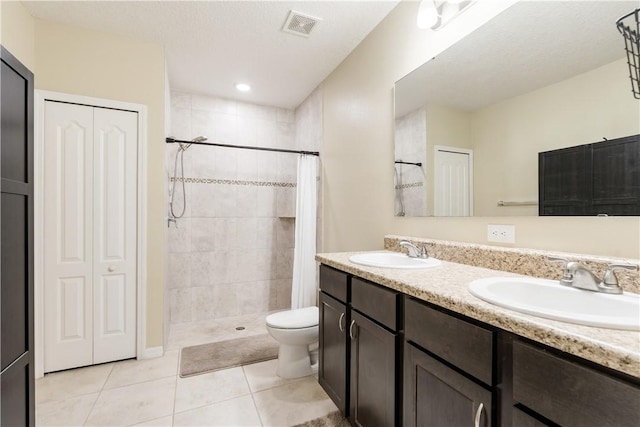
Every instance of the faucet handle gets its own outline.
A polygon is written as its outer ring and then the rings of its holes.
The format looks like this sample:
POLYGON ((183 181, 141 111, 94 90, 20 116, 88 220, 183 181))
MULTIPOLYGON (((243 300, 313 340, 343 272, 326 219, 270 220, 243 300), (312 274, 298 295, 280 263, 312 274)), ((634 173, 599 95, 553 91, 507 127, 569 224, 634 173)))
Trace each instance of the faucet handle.
POLYGON ((605 286, 613 286, 611 287, 619 286, 617 277, 615 274, 615 270, 621 269, 625 269, 634 271, 638 271, 639 266, 635 264, 612 264, 608 266, 608 267, 604 275, 602 283, 605 286))
POLYGON ((570 262, 569 259, 562 257, 558 257, 550 256, 546 259, 553 262, 563 262, 562 270, 563 274, 561 279, 559 281, 561 284, 571 286, 573 283, 573 274, 569 267, 570 262))

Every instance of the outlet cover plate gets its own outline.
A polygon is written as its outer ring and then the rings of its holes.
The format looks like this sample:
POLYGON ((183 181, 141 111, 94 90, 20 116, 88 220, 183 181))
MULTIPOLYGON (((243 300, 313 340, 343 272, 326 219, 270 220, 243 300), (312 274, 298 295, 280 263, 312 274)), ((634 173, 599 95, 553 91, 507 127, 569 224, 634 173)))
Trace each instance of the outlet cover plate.
POLYGON ((487 228, 487 239, 489 242, 504 243, 515 243, 515 225, 493 225, 489 224, 487 228))

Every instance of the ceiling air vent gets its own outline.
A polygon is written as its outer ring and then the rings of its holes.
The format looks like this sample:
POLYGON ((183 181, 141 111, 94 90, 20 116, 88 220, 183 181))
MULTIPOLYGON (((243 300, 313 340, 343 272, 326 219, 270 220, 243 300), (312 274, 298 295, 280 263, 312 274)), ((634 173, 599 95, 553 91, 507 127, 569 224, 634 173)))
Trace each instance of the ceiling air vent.
POLYGON ((322 19, 315 17, 306 14, 291 10, 283 26, 282 31, 289 33, 298 35, 308 37, 311 32, 315 26, 322 19))

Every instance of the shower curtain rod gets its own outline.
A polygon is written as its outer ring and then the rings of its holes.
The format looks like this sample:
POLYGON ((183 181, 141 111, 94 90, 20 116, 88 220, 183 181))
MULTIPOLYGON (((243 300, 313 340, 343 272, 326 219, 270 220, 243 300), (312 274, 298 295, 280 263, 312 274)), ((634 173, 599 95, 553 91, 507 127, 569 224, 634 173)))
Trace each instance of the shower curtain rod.
POLYGON ((407 162, 399 160, 396 160, 395 163, 396 164, 414 165, 415 166, 422 167, 422 163, 420 162, 407 162))
POLYGON ((275 152, 300 154, 307 155, 319 156, 321 154, 318 152, 308 151, 300 150, 302 151, 294 150, 282 149, 261 147, 247 146, 224 144, 220 143, 200 142, 181 140, 176 139, 168 137, 166 139, 166 143, 178 143, 199 145, 212 146, 222 147, 229 148, 234 148, 254 150, 275 152))

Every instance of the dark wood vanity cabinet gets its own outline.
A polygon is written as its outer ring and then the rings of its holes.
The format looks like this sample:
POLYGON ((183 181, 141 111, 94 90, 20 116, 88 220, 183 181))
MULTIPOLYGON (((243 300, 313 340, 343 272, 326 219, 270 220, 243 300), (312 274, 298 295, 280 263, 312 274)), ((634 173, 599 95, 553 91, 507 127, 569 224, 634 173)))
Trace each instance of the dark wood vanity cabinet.
POLYGON ((633 136, 539 153, 539 215, 566 215, 593 216, 601 214, 623 216, 640 215, 640 135, 633 136))
POLYGON ((323 265, 320 270, 319 383, 352 425, 366 427, 400 426, 399 395, 399 374, 401 365, 399 361, 399 332, 398 305, 402 296, 398 293, 323 265))
POLYGON ((528 417, 521 409, 529 412, 543 420, 550 420, 548 424, 541 421, 533 425, 560 425, 566 427, 637 427, 640 423, 640 387, 554 353, 548 349, 519 341, 513 341, 513 399, 516 407, 513 413, 514 426, 522 425, 518 420, 528 417))
POLYGON ((442 312, 412 298, 407 297, 405 303, 405 338, 403 412, 404 425, 411 427, 434 426, 458 426, 481 427, 494 425, 493 418, 493 359, 494 337, 493 332, 442 312))
POLYGON ((320 384, 343 414, 348 414, 349 405, 348 396, 348 386, 349 371, 347 362, 349 354, 349 336, 346 330, 350 321, 350 315, 347 309, 347 296, 349 277, 344 273, 325 266, 320 266, 320 285, 321 291, 319 295, 319 362, 318 379, 320 384))
POLYGON ((400 365, 398 358, 399 342, 398 326, 401 322, 398 318, 398 307, 401 295, 394 291, 354 277, 351 283, 351 319, 349 333, 351 341, 350 358, 350 406, 349 421, 356 426, 399 426, 399 385, 400 377, 397 373, 400 365))
POLYGON ((320 357, 319 382, 353 426, 462 427, 613 427, 640 426, 640 379, 613 371, 465 316, 325 266, 320 267, 320 357))

